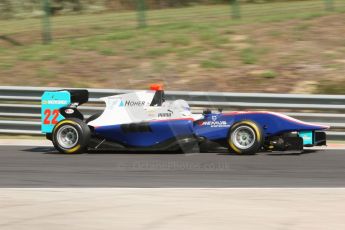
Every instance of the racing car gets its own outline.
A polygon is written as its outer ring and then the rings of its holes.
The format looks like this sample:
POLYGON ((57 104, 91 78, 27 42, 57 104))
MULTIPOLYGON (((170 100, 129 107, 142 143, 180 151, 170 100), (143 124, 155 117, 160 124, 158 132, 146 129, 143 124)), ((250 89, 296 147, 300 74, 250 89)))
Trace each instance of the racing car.
POLYGON ((212 112, 207 110, 200 114, 191 113, 191 108, 185 100, 176 100, 170 101, 166 100, 163 88, 159 85, 152 85, 149 90, 140 91, 100 98, 106 104, 103 112, 94 114, 86 119, 77 107, 89 101, 89 94, 87 90, 73 90, 45 91, 42 96, 41 116, 42 122, 41 129, 48 139, 51 140, 56 149, 62 153, 71 154, 81 153, 92 150, 169 151, 180 151, 184 152, 199 151, 199 147, 215 144, 237 154, 255 154, 262 151, 303 151, 303 147, 319 146, 326 145, 326 132, 327 126, 312 124, 298 120, 280 113, 260 111, 212 112))

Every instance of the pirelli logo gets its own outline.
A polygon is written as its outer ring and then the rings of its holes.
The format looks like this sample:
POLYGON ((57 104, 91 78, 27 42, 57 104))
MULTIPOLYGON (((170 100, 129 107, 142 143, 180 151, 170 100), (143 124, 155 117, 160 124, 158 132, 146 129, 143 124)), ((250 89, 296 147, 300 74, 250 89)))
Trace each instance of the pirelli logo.
POLYGON ((168 118, 172 117, 172 113, 158 113, 158 118, 168 118))

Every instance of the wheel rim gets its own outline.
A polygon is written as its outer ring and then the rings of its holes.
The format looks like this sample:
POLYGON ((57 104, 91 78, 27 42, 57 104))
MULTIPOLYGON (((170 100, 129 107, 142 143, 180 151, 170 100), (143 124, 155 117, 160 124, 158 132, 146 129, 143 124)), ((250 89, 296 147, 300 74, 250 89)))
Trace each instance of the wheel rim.
POLYGON ((68 149, 75 147, 75 146, 78 142, 79 137, 78 132, 73 126, 67 125, 62 127, 58 130, 57 137, 58 144, 63 148, 68 149))
POLYGON ((242 149, 248 149, 253 146, 256 140, 256 136, 254 131, 252 128, 245 126, 239 126, 231 135, 231 139, 233 143, 237 148, 242 149))

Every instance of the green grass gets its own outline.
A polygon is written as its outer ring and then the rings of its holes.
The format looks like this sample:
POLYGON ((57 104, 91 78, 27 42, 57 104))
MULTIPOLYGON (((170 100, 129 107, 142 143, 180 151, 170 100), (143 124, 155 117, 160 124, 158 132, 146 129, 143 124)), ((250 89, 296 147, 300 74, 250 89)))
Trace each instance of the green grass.
POLYGON ((160 61, 154 61, 152 64, 153 68, 153 72, 156 73, 162 73, 167 67, 167 63, 160 61))
POLYGON ((147 57, 150 57, 151 58, 164 56, 168 54, 173 52, 174 50, 173 48, 169 47, 161 47, 157 48, 151 48, 145 53, 147 57))
POLYGON ((217 52, 213 52, 209 54, 209 58, 204 60, 200 63, 200 66, 203 68, 209 69, 216 68, 224 68, 228 66, 224 63, 224 55, 221 53, 217 52))
POLYGON ((106 48, 101 48, 100 50, 100 54, 107 56, 115 56, 117 54, 116 51, 112 50, 114 49, 108 48, 104 47, 106 48))
POLYGON ((243 49, 240 54, 241 58, 243 64, 248 64, 248 65, 252 64, 256 64, 256 63, 258 60, 257 54, 254 50, 253 48, 245 48, 247 49, 243 49))
POLYGON ((303 15, 302 18, 302 19, 306 20, 310 20, 316 18, 326 15, 326 13, 324 12, 314 12, 316 13, 311 13, 303 15))
POLYGON ((277 77, 278 75, 278 73, 272 70, 268 70, 266 71, 261 74, 261 77, 268 79, 273 79, 277 77))
POLYGON ((336 69, 337 70, 341 70, 344 66, 344 64, 340 63, 330 63, 326 65, 327 68, 336 69))
POLYGON ((205 41, 212 41, 214 39, 216 32, 214 29, 210 28, 202 31, 201 31, 200 35, 198 36, 200 36, 200 40, 205 41))
POLYGON ((40 68, 37 70, 37 74, 38 78, 48 81, 55 78, 56 76, 56 72, 52 70, 45 68, 40 68))
POLYGON ((273 30, 272 30, 268 32, 268 35, 275 38, 278 38, 282 36, 282 32, 279 30, 275 30, 277 29, 273 30))
POLYGON ((345 80, 338 80, 336 81, 322 81, 318 86, 317 93, 324 94, 337 94, 344 95, 345 93, 345 80))
POLYGON ((109 40, 114 41, 121 40, 125 40, 133 38, 135 35, 136 34, 132 31, 122 31, 118 32, 112 33, 106 36, 106 39, 109 40))
MULTIPOLYGON (((242 18, 236 21, 231 18, 229 5, 218 5, 196 6, 176 9, 154 10, 147 12, 147 21, 148 27, 137 29, 137 12, 127 12, 58 16, 52 18, 52 28, 59 38, 54 40, 51 45, 42 45, 40 40, 41 32, 41 18, 31 18, 23 20, 0 20, 1 34, 9 34, 15 39, 26 41, 23 46, 15 46, 8 48, 0 48, 0 71, 11 70, 15 65, 25 64, 41 67, 34 73, 39 79, 57 77, 57 73, 44 64, 51 63, 60 68, 71 61, 87 62, 89 56, 95 60, 113 60, 109 56, 116 56, 121 58, 121 63, 114 63, 119 69, 139 66, 142 61, 152 63, 152 72, 158 73, 177 65, 188 62, 193 59, 206 73, 208 69, 233 68, 232 63, 239 60, 244 65, 264 64, 272 60, 266 58, 271 51, 268 44, 257 44, 256 38, 248 34, 248 26, 267 26, 272 23, 294 19, 295 26, 291 33, 296 33, 296 39, 303 39, 303 32, 308 30, 313 18, 345 11, 345 3, 337 6, 334 12, 325 12, 323 0, 314 0, 316 1, 283 2, 264 4, 243 4, 241 8, 242 18), (247 40, 237 42, 230 39, 233 34, 249 36, 247 40)), ((287 35, 285 29, 275 26, 268 29, 266 33, 277 40, 287 35)), ((275 78, 278 74, 273 71, 268 71, 262 78, 275 78)))
POLYGON ((302 24, 297 24, 299 25, 295 26, 295 30, 300 31, 305 31, 310 28, 310 24, 306 23, 300 23, 302 24))
POLYGON ((208 69, 209 68, 222 68, 226 67, 225 64, 224 65, 221 61, 217 60, 213 60, 209 59, 210 60, 205 60, 201 62, 201 67, 204 68, 208 69))
POLYGON ((3 48, 5 47, 0 47, 0 54, 4 54, 9 51, 7 50, 9 49, 3 48))
POLYGON ((64 48, 59 46, 53 45, 48 45, 36 44, 34 45, 17 48, 17 59, 23 61, 42 61, 55 60, 61 56, 60 49, 62 52, 66 52, 61 50, 64 48))
POLYGON ((191 38, 187 37, 189 36, 183 35, 177 35, 173 37, 172 36, 171 43, 174 46, 187 46, 191 44, 191 38))
POLYGON ((11 69, 14 65, 14 63, 7 62, 5 63, 0 63, 0 69, 7 70, 11 69))
MULTIPOLYGON (((158 25, 174 23, 174 25, 169 28, 173 30, 180 29, 184 29, 185 24, 175 24, 179 22, 198 23, 199 25, 206 22, 223 21, 227 21, 235 24, 253 22, 266 22, 279 21, 291 19, 310 19, 324 15, 333 12, 326 12, 324 9, 324 0, 317 0, 313 1, 308 1, 280 2, 265 4, 242 4, 241 8, 242 20, 231 20, 229 5, 198 6, 174 9, 156 10, 147 12, 147 25, 158 25)), ((84 27, 92 30, 98 32, 106 30, 118 31, 119 29, 130 28, 135 29, 137 25, 137 15, 135 11, 134 12, 91 14, 62 16, 52 18, 53 29, 71 28, 73 33, 75 28, 79 29, 84 27)), ((0 20, 0 28, 2 28, 2 32, 7 34, 24 31, 36 31, 41 29, 41 19, 37 18, 30 18, 23 20, 16 19, 8 21, 0 20)), ((344 3, 339 3, 335 9, 336 12, 344 12, 344 3)), ((124 39, 133 35, 125 34, 112 37, 115 39, 124 39)))
POLYGON ((205 49, 201 46, 193 46, 191 47, 187 47, 179 48, 175 50, 176 54, 176 56, 180 59, 188 59, 192 58, 196 56, 205 49))

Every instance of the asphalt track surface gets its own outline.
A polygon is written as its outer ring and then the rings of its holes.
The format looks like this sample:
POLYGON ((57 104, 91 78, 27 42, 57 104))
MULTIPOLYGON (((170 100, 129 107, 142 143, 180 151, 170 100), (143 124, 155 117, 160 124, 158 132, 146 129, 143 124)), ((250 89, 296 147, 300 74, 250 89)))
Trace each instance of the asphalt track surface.
POLYGON ((262 153, 252 156, 246 156, 230 155, 224 152, 216 153, 200 153, 192 154, 170 153, 126 153, 122 152, 108 153, 91 153, 76 155, 64 155, 58 153, 51 147, 0 146, 0 187, 38 187, 119 187, 211 187, 345 187, 345 150, 325 150, 315 151, 309 150, 302 153, 262 153))

